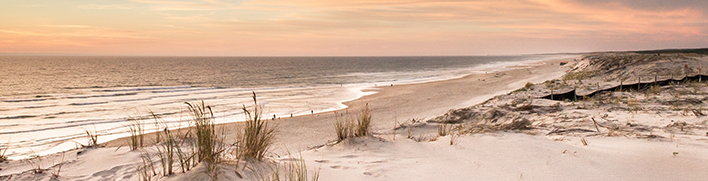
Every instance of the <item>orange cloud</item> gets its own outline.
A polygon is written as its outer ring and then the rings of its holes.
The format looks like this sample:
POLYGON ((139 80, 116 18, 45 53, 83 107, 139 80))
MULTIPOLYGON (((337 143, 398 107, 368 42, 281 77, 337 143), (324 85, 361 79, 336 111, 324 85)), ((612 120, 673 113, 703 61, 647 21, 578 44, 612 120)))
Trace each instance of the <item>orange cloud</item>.
MULTIPOLYGON (((123 3, 105 4, 89 1, 71 7, 76 9, 46 9, 52 5, 27 7, 67 13, 51 18, 40 11, 25 12, 24 21, 6 20, 0 11, 0 20, 6 23, 0 27, 0 46, 19 52, 38 52, 47 50, 33 47, 59 47, 54 51, 66 51, 94 53, 181 55, 442 55, 531 53, 569 51, 586 51, 624 49, 707 46, 708 24, 705 7, 688 4, 684 6, 667 6, 637 4, 632 0, 611 1, 607 0, 478 0, 472 1, 450 0, 369 0, 335 1, 303 0, 259 0, 245 1, 207 0, 177 1, 173 0, 132 0, 123 3), (87 19, 88 15, 103 17, 102 19, 87 19), (85 14, 80 17, 71 15, 74 11, 85 14), (20 44, 24 46, 8 46, 20 44)), ((647 2, 661 3, 656 0, 648 0, 647 2)), ((693 3, 705 2, 688 0, 693 3)))

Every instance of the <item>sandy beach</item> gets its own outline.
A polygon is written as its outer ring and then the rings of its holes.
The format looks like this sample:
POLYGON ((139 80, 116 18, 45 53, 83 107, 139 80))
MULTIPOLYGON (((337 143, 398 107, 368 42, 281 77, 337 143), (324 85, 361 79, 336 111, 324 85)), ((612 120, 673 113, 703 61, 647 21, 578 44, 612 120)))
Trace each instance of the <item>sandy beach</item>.
MULTIPOLYGON (((534 82, 539 83, 551 78, 560 77, 568 69, 558 65, 558 62, 572 60, 573 58, 540 61, 526 66, 512 66, 510 70, 496 72, 490 71, 485 74, 474 74, 455 79, 414 84, 402 85, 383 85, 369 89, 377 93, 344 103, 348 108, 337 112, 342 113, 348 111, 355 114, 368 104, 373 113, 373 129, 382 132, 387 132, 396 126, 412 119, 423 120, 435 117, 453 109, 465 107, 480 103, 496 95, 507 93, 521 87, 528 82, 534 82)), ((334 128, 335 116, 334 111, 309 115, 276 119, 272 122, 276 125, 277 136, 275 147, 272 151, 279 154, 283 154, 287 151, 301 151, 313 147, 323 145, 336 139, 334 128)), ((238 131, 242 129, 242 123, 221 124, 218 130, 223 130, 227 138, 235 138, 238 131)), ((108 142, 107 146, 112 147, 123 146, 128 143, 128 139, 124 138, 108 142)))
MULTIPOLYGON (((346 103, 351 114, 357 113, 368 104, 372 113, 371 136, 349 138, 338 142, 334 127, 335 113, 331 112, 277 119, 269 122, 275 125, 275 141, 262 162, 226 163, 219 166, 217 180, 264 180, 276 168, 286 168, 289 163, 306 163, 305 169, 309 174, 318 173, 319 180, 637 180, 701 180, 708 176, 703 170, 708 168, 705 118, 694 112, 696 117, 677 112, 652 112, 648 107, 637 113, 611 111, 624 104, 607 104, 587 107, 591 102, 556 101, 545 99, 526 99, 545 91, 550 83, 582 71, 579 67, 592 59, 592 54, 577 58, 548 60, 525 66, 517 66, 510 70, 470 75, 457 79, 405 85, 384 85, 372 88, 376 93, 346 103), (438 130, 443 123, 457 126, 446 128, 449 132, 442 136, 438 130), (515 124, 526 119, 529 127, 506 127, 515 124), (559 66, 560 61, 569 61, 569 65, 559 66)), ((157 156, 154 145, 155 134, 147 134, 145 151, 129 151, 129 137, 105 143, 105 147, 78 149, 37 159, 11 161, 0 163, 2 178, 8 180, 138 180, 147 178, 138 174, 145 165, 145 155, 157 156), (51 175, 60 170, 57 177, 51 175)), ((149 179, 166 180, 199 180, 210 179, 203 163, 189 171, 168 176, 152 175, 149 179)), ((215 126, 226 142, 234 141, 243 128, 243 123, 229 123, 215 126)), ((669 56, 658 60, 706 62, 705 57, 679 59, 669 56)), ((154 165, 160 165, 159 159, 153 158, 154 165)), ((601 57, 613 57, 604 53, 601 57)), ((162 167, 156 166, 159 174, 162 167)))
POLYGON ((708 181, 708 0, 667 1, 663 0, 518 0, 506 1, 484 0, 347 1, 291 0, 81 0, 63 1, 41 0, 8 0, 0 6, 0 181, 347 181, 510 181, 600 180, 619 181, 708 181))

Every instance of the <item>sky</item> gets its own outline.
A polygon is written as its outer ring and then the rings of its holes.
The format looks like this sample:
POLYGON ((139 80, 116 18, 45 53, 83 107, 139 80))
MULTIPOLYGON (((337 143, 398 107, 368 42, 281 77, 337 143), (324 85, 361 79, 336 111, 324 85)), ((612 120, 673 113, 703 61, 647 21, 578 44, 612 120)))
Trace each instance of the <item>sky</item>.
POLYGON ((673 48, 708 48, 708 1, 704 0, 315 0, 0 0, 0 53, 116 55, 201 56, 434 56, 457 55, 503 55, 572 52, 639 50, 673 48))

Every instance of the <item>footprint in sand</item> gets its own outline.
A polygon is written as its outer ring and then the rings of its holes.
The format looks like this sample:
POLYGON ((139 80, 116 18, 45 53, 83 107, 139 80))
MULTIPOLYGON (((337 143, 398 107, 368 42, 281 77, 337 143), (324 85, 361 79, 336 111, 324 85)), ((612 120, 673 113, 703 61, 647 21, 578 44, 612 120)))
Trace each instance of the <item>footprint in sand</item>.
POLYGON ((334 166, 330 166, 330 168, 335 169, 342 169, 346 170, 347 169, 351 169, 355 167, 350 167, 338 165, 332 165, 334 166))
POLYGON ((381 174, 377 173, 373 172, 375 173, 369 172, 365 172, 362 174, 370 176, 377 177, 381 176, 381 174))
POLYGON ((110 178, 113 178, 119 171, 125 167, 125 165, 121 165, 113 167, 109 170, 105 170, 97 172, 93 174, 92 173, 92 177, 110 178))

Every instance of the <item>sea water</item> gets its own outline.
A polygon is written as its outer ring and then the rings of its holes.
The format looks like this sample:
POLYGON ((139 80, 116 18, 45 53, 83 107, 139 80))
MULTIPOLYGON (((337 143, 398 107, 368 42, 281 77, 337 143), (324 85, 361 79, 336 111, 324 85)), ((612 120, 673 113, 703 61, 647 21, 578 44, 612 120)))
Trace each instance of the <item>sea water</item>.
POLYGON ((147 132, 158 130, 165 126, 172 128, 189 126, 189 117, 186 102, 194 103, 203 102, 212 107, 217 123, 244 121, 242 107, 252 105, 252 93, 256 92, 260 104, 266 109, 266 118, 282 118, 347 108, 343 103, 375 92, 363 92, 367 88, 395 84, 405 84, 449 79, 484 71, 498 71, 507 66, 560 57, 560 55, 523 55, 519 56, 412 57, 130 57, 88 56, 0 56, 0 148, 8 148, 6 155, 13 159, 49 154, 75 148, 88 142, 86 131, 97 132, 100 143, 128 135, 128 125, 141 123, 147 132), (152 116, 153 113, 161 119, 157 128, 152 116))

